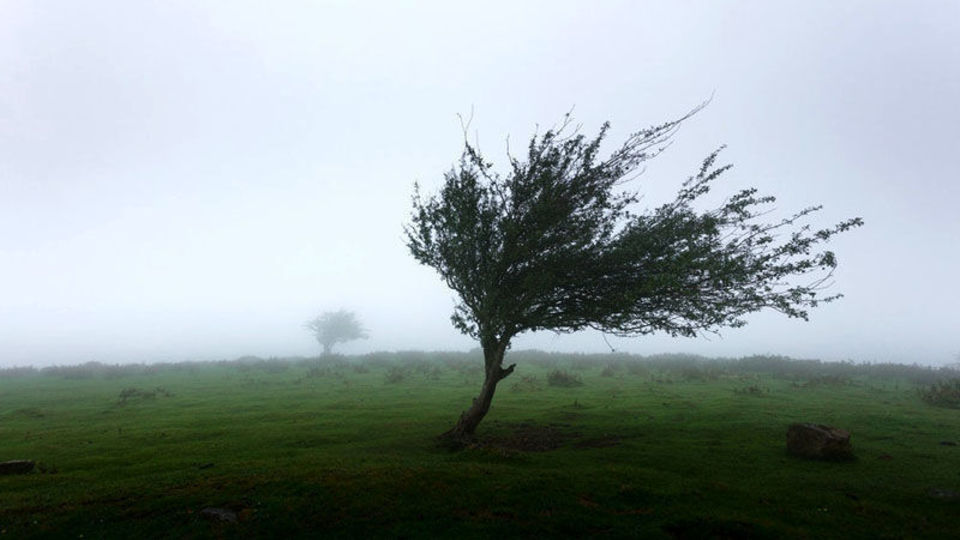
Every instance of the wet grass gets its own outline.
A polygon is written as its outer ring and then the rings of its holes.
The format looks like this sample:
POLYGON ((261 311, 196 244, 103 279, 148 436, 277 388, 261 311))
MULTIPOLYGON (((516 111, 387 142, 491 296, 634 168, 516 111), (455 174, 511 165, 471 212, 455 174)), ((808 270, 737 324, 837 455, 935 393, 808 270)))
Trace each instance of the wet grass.
POLYGON ((479 358, 474 355, 433 353, 339 359, 321 365, 310 361, 259 361, 118 369, 107 366, 0 374, 0 460, 33 459, 40 469, 29 475, 0 477, 0 537, 291 537, 628 537, 841 538, 960 537, 960 410, 925 403, 917 390, 947 377, 931 370, 795 364, 782 359, 717 363, 694 359, 599 357, 517 354, 518 372, 501 384, 477 446, 456 453, 436 448, 432 438, 449 427, 480 386, 479 358), (810 462, 785 455, 785 429, 792 422, 821 422, 850 430, 857 460, 850 463, 810 462), (209 506, 234 512, 236 524, 206 520, 200 512, 209 506), (557 369, 584 384, 567 387, 545 384, 557 369))

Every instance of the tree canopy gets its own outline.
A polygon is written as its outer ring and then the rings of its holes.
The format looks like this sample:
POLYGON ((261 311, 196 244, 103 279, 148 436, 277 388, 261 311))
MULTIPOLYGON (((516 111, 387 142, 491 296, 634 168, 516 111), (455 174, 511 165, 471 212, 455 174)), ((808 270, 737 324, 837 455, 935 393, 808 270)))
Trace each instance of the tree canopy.
POLYGON ((341 309, 340 310, 327 312, 305 323, 304 327, 314 333, 316 339, 323 347, 324 356, 331 354, 333 346, 339 343, 368 338, 367 332, 363 327, 353 312, 341 309))
POLYGON ((860 217, 847 220, 828 228, 815 230, 801 222, 821 206, 806 208, 784 219, 768 222, 762 219, 775 199, 752 188, 735 193, 714 209, 698 210, 694 205, 731 166, 716 164, 722 147, 706 157, 696 172, 683 182, 674 200, 638 214, 639 194, 626 188, 644 162, 660 154, 680 125, 700 108, 679 119, 635 132, 604 159, 599 155, 610 125, 605 123, 594 138, 583 136, 568 114, 560 125, 530 139, 524 159, 509 155, 509 171, 501 176, 468 140, 457 165, 446 173, 439 194, 424 197, 416 185, 410 222, 405 229, 408 248, 418 261, 435 269, 460 298, 451 320, 459 330, 479 340, 485 352, 488 378, 501 379, 514 370, 500 365, 513 336, 530 331, 574 332, 588 327, 626 337, 661 331, 674 336, 691 336, 746 324, 743 315, 769 307, 791 317, 807 319, 809 309, 842 296, 821 294, 838 262, 833 252, 817 248, 837 234, 862 224, 860 217))

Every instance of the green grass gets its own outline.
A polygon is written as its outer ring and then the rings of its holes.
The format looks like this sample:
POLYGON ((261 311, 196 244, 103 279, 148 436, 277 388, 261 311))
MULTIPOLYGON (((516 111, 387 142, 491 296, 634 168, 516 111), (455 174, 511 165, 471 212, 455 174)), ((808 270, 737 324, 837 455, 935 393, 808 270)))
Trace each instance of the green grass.
POLYGON ((480 434, 488 443, 454 453, 436 447, 432 438, 448 428, 480 388, 479 360, 474 354, 371 356, 327 363, 264 361, 111 369, 105 366, 0 375, 0 459, 36 459, 45 472, 0 478, 0 537, 166 538, 323 536, 328 537, 758 537, 847 538, 960 537, 960 447, 940 443, 960 441, 960 410, 926 404, 917 393, 917 383, 931 384, 944 374, 918 368, 861 369, 851 365, 802 364, 774 358, 764 362, 712 363, 686 358, 590 357, 516 353, 517 373, 502 382, 480 434), (808 462, 786 456, 785 434, 788 424, 809 421, 849 429, 858 460, 848 463, 808 462), (551 435, 557 447, 547 452, 513 449, 518 428, 551 435), (239 523, 213 523, 200 517, 205 506, 236 510, 239 523), (583 386, 549 386, 548 375, 559 368, 580 379, 583 386))

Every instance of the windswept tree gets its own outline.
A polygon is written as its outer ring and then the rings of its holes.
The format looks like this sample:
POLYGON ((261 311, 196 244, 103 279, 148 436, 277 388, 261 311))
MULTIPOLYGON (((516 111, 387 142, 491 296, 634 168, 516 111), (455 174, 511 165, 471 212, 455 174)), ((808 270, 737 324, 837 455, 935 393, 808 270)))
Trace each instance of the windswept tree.
POLYGON ((312 332, 317 340, 323 346, 323 355, 331 355, 334 344, 367 338, 368 334, 358 320, 353 312, 342 309, 334 312, 326 312, 312 320, 305 323, 304 327, 312 332))
POLYGON ((569 113, 562 124, 530 139, 523 160, 509 154, 509 171, 501 176, 467 139, 459 163, 446 174, 439 193, 425 198, 415 184, 411 221, 404 227, 408 248, 419 262, 435 269, 460 298, 451 318, 454 327, 478 340, 484 353, 485 377, 479 394, 445 437, 456 443, 470 440, 488 411, 498 383, 514 371, 515 364, 504 367, 504 357, 515 335, 538 330, 569 332, 590 328, 622 337, 658 332, 689 337, 745 324, 744 315, 769 307, 790 317, 807 319, 809 309, 839 298, 840 294, 820 295, 837 263, 833 252, 816 249, 837 234, 863 223, 858 217, 818 231, 801 222, 821 207, 808 207, 782 220, 762 221, 774 199, 750 188, 736 193, 712 210, 698 210, 694 205, 731 165, 716 166, 719 149, 707 156, 696 173, 683 183, 673 201, 637 214, 638 193, 623 188, 645 162, 659 154, 683 121, 698 111, 699 107, 680 119, 638 131, 604 159, 599 154, 610 124, 604 124, 595 137, 589 139, 572 128, 569 113))

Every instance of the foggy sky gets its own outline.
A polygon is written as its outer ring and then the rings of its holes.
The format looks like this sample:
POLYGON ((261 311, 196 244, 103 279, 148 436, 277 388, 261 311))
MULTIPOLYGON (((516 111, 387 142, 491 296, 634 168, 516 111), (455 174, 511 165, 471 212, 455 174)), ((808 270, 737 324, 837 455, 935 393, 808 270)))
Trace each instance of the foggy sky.
MULTIPOLYGON (((960 189, 954 161, 960 149, 960 3, 947 1, 661 2, 260 2, 0 0, 0 365, 159 361, 318 354, 320 348, 301 324, 324 310, 353 309, 370 330, 370 339, 338 347, 347 353, 397 349, 467 349, 476 345, 449 325, 455 297, 430 268, 418 266, 402 243, 414 180, 431 193, 460 154, 462 134, 457 114, 474 114, 470 132, 487 156, 503 164, 507 138, 521 146, 538 126, 551 126, 570 109, 588 134, 610 119, 612 145, 637 128, 674 119, 713 95, 712 104, 685 124, 668 150, 634 183, 648 208, 667 201, 710 151, 726 143, 721 161, 735 164, 714 189, 727 195, 749 185, 778 197, 776 211, 785 214, 822 202, 814 227, 861 215, 867 224, 830 243, 840 262, 831 291, 847 297, 813 312, 809 323, 766 312, 749 317, 750 325, 704 339, 608 338, 615 349, 639 353, 688 352, 720 357, 764 353, 837 360, 947 363, 960 353, 960 248, 960 189)), ((514 348, 601 352, 608 349, 599 333, 535 334, 515 339, 514 348)))

